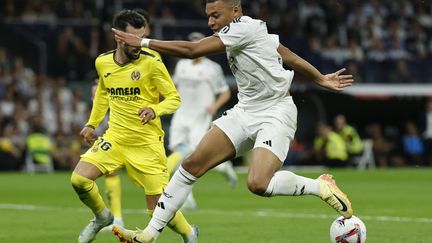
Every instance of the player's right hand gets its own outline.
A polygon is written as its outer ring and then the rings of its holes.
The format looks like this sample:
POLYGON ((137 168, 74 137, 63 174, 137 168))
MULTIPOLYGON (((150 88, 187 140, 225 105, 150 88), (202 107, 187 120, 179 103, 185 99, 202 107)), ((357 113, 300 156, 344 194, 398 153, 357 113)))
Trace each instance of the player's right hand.
POLYGON ((86 143, 90 144, 91 145, 93 144, 96 138, 96 136, 94 128, 85 126, 82 130, 81 129, 80 135, 86 143))

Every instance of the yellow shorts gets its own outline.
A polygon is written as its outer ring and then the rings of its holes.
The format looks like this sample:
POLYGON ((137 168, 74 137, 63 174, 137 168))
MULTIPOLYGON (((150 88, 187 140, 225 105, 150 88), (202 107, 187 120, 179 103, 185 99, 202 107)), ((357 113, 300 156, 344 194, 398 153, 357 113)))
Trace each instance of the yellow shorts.
POLYGON ((81 157, 81 161, 90 163, 96 166, 104 174, 109 174, 121 168, 125 167, 128 175, 136 185, 144 189, 146 195, 158 195, 162 193, 168 182, 169 178, 167 167, 166 157, 163 142, 141 146, 130 146, 116 143, 115 141, 107 137, 99 137, 92 147, 85 153, 81 157))

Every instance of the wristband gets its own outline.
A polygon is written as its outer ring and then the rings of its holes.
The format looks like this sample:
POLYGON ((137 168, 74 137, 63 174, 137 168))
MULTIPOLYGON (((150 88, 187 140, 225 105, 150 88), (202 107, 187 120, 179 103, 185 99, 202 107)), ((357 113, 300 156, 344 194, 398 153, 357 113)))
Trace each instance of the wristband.
POLYGON ((150 39, 146 38, 143 38, 140 43, 141 47, 143 47, 147 48, 149 45, 150 39))

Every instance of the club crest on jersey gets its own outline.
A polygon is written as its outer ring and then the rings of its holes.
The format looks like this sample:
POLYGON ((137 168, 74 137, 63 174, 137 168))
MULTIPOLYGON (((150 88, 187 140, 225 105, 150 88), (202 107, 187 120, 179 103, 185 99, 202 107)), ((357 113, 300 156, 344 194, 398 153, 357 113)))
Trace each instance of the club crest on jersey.
POLYGON ((138 80, 141 78, 141 75, 139 71, 133 71, 131 74, 131 78, 133 81, 138 80))

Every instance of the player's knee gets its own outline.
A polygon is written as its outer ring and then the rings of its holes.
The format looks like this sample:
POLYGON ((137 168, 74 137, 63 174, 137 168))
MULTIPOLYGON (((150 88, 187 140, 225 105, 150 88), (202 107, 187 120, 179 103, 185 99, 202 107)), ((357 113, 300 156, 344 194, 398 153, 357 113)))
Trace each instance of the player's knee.
POLYGON ((193 161, 195 160, 190 156, 183 160, 181 166, 192 175, 195 175, 193 176, 198 177, 197 175, 201 174, 200 173, 200 168, 195 164, 197 163, 193 161))
POLYGON ((195 157, 193 153, 192 155, 188 157, 184 160, 183 161, 181 166, 188 172, 192 175, 198 178, 199 177, 206 173, 207 169, 208 170, 205 165, 205 164, 202 163, 196 155, 195 157))
POLYGON ((264 196, 266 191, 267 191, 268 183, 264 183, 264 182, 258 179, 254 178, 248 178, 248 183, 247 181, 248 188, 251 192, 255 194, 260 196, 264 196))
POLYGON ((70 179, 72 186, 75 190, 77 192, 81 192, 91 190, 91 186, 92 187, 94 182, 91 180, 85 177, 80 175, 73 171, 70 179))

